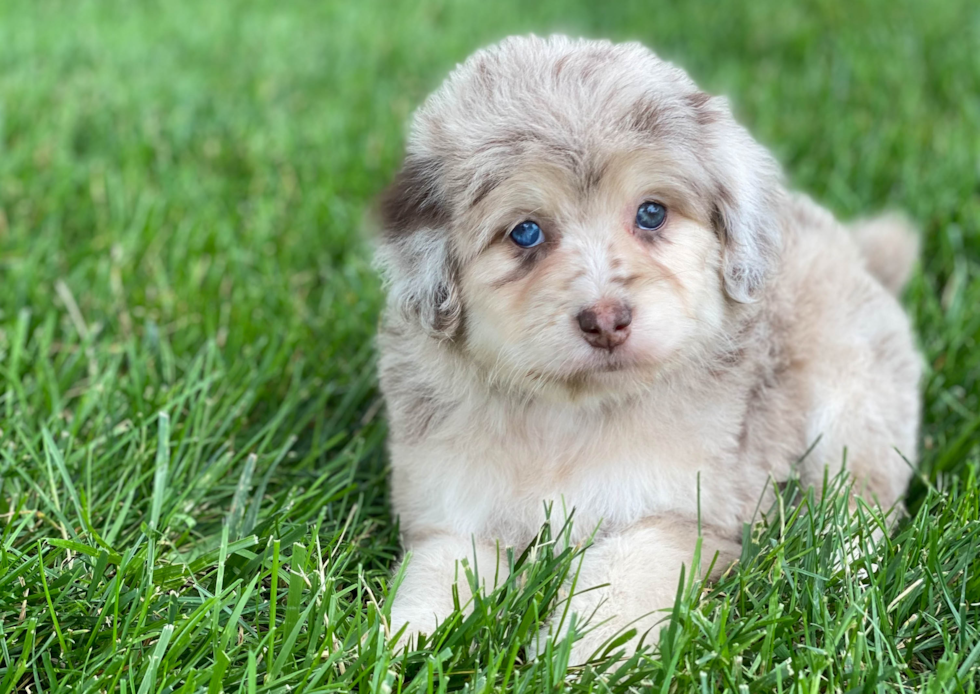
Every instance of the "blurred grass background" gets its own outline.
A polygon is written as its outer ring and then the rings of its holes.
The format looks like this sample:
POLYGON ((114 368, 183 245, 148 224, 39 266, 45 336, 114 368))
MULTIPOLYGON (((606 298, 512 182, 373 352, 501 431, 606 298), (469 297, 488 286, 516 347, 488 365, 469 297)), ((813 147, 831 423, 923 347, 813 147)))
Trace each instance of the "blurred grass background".
MULTIPOLYGON (((383 646, 384 590, 397 553, 397 537, 385 504, 384 419, 374 380, 372 341, 382 297, 370 264, 365 212, 398 165, 408 115, 448 71, 477 47, 514 32, 562 32, 643 42, 684 67, 705 89, 730 95, 737 115, 782 160, 791 181, 845 218, 886 208, 905 209, 923 230, 922 265, 906 294, 928 366, 922 450, 924 478, 913 485, 909 500, 921 528, 948 516, 965 532, 976 532, 975 472, 980 461, 980 8, 973 0, 758 2, 427 1, 419 3, 361 2, 3 0, 0 9, 0 370, 4 382, 0 427, 0 688, 168 691, 219 687, 372 689, 404 685, 420 671, 441 687, 505 686, 465 642, 487 625, 462 628, 451 649, 456 676, 438 673, 451 661, 424 654, 402 664, 383 646), (946 502, 926 492, 929 484, 951 491, 946 502)), ((964 683, 962 659, 945 681, 939 673, 952 631, 935 625, 938 640, 886 667, 896 681, 964 683)), ((519 640, 513 634, 489 647, 520 665, 519 640)), ((533 690, 555 672, 522 665, 533 690)), ((831 677, 807 660, 795 665, 827 687, 831 677)), ((854 653, 845 650, 829 667, 855 673, 854 653)), ((716 671, 727 687, 743 665, 730 660, 716 671)), ((891 583, 889 604, 916 578, 891 583)), ((950 616, 962 651, 970 632, 950 616)), ((843 617, 828 614, 824 626, 844 629, 843 617)), ((944 594, 938 587, 920 600, 925 608, 944 594)), ((705 687, 692 665, 684 672, 705 687)))

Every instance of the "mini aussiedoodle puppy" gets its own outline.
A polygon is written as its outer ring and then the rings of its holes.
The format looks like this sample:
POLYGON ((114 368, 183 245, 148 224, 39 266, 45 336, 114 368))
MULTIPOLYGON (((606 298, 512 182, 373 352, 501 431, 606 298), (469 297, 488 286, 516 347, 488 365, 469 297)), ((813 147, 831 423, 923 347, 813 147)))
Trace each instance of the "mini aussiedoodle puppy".
POLYGON ((901 218, 885 217, 846 226, 806 197, 786 191, 773 157, 734 121, 725 100, 700 91, 687 75, 637 44, 524 36, 478 52, 455 70, 414 116, 403 167, 381 202, 383 235, 377 255, 389 295, 380 336, 380 379, 390 418, 391 494, 409 560, 392 609, 392 634, 408 624, 403 639, 430 630, 451 612, 459 560, 468 559, 488 589, 507 569, 504 547, 524 548, 537 536, 551 501, 551 522, 574 509, 573 541, 595 540, 583 556, 577 587, 605 586, 570 597, 572 610, 593 625, 572 652, 579 662, 626 625, 648 633, 672 605, 682 564, 691 564, 700 518, 704 553, 728 564, 737 557, 743 524, 751 521, 767 487, 794 474, 815 485, 846 462, 858 493, 889 508, 903 495, 916 453, 920 365, 907 318, 896 299, 916 256, 915 236, 901 218))

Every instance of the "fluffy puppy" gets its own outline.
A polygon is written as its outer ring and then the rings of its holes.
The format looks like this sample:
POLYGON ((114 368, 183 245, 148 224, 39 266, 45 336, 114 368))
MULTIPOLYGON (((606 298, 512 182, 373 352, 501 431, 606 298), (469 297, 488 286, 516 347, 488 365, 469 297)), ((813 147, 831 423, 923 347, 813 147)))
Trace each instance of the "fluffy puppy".
POLYGON ((428 632, 452 610, 458 560, 468 559, 487 587, 508 570, 499 553, 505 547, 523 548, 535 538, 551 502, 553 522, 575 509, 574 541, 596 538, 584 556, 578 587, 606 587, 573 596, 571 608, 595 627, 574 647, 579 662, 628 624, 645 633, 661 621, 672 602, 682 564, 690 563, 698 534, 698 499, 705 552, 721 552, 721 565, 737 557, 743 522, 750 522, 770 479, 786 480, 795 464, 804 483, 820 483, 826 465, 837 471, 844 457, 861 493, 888 508, 903 494, 916 453, 920 366, 908 321, 896 299, 915 256, 914 235, 900 219, 882 218, 849 230, 811 200, 784 190, 774 158, 734 121, 725 100, 701 92, 685 73, 635 43, 513 37, 473 55, 415 113, 403 166, 381 202, 384 231, 377 258, 389 293, 380 336, 380 378, 390 417, 391 493, 409 562, 392 610, 392 631, 428 632))

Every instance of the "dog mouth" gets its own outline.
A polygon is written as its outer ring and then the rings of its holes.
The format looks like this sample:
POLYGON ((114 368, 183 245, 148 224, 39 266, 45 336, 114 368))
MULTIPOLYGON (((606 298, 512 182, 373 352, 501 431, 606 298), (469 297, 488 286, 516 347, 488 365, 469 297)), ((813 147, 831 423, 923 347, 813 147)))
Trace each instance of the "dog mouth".
POLYGON ((637 359, 626 350, 618 348, 612 350, 596 349, 586 358, 576 360, 566 368, 550 376, 557 380, 577 383, 578 384, 587 383, 591 377, 625 372, 633 370, 639 365, 637 359))
POLYGON ((613 349, 594 349, 584 358, 577 359, 572 368, 575 372, 583 374, 612 372, 625 370, 636 364, 636 358, 623 348, 613 349))

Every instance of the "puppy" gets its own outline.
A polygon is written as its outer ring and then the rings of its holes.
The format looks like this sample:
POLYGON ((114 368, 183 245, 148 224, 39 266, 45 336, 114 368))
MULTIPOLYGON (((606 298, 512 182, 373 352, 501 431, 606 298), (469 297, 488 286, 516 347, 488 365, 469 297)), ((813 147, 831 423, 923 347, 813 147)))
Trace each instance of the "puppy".
POLYGON ((452 611, 458 561, 467 559, 486 588, 507 571, 502 549, 532 543, 551 504, 551 523, 574 509, 573 541, 595 540, 583 559, 577 588, 605 587, 571 596, 571 610, 594 626, 573 648, 580 663, 627 625, 649 633, 672 605, 682 564, 690 564, 700 525, 705 556, 720 553, 720 566, 737 558, 743 523, 751 522, 765 489, 796 472, 804 483, 817 484, 845 460, 859 493, 889 508, 906 488, 916 453, 920 366, 908 320, 896 299, 916 256, 914 235, 900 218, 884 218, 847 228, 807 198, 785 191, 774 158, 734 121, 725 100, 704 93, 681 71, 635 43, 513 37, 473 55, 415 113, 403 166, 381 201, 383 235, 377 255, 389 298, 380 330, 380 380, 390 417, 391 495, 409 562, 391 612, 391 631, 429 632, 452 611))

